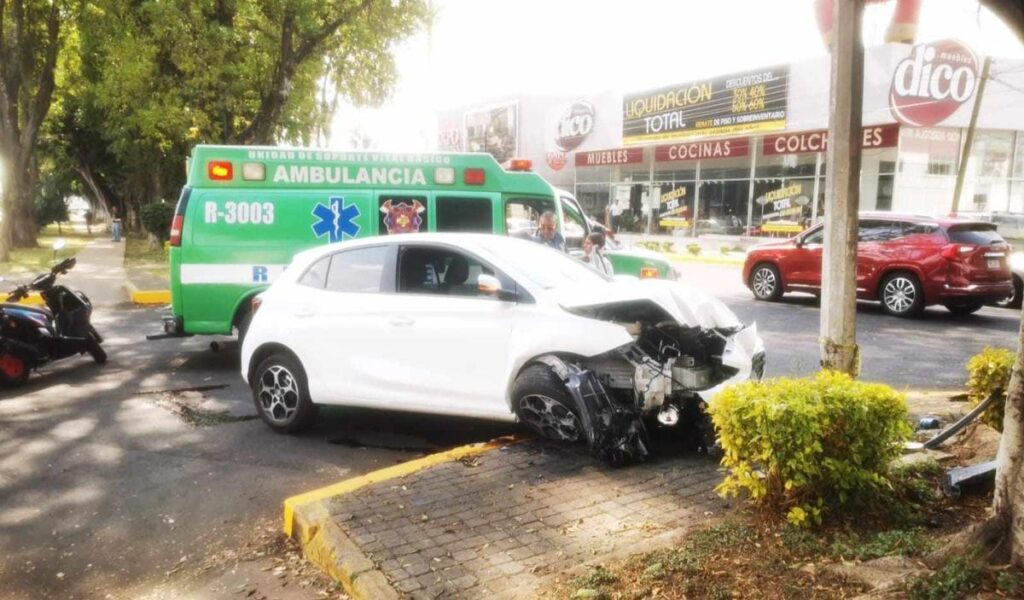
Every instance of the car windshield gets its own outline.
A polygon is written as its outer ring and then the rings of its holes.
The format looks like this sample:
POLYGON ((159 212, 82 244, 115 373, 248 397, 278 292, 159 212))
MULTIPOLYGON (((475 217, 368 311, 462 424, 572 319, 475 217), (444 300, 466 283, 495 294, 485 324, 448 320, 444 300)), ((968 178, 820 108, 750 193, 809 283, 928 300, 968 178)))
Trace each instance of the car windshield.
POLYGON ((610 277, 600 273, 571 257, 563 253, 543 245, 534 243, 516 243, 514 247, 505 240, 499 238, 481 244, 486 251, 512 267, 531 282, 544 289, 550 289, 565 283, 593 284, 612 281, 610 277))

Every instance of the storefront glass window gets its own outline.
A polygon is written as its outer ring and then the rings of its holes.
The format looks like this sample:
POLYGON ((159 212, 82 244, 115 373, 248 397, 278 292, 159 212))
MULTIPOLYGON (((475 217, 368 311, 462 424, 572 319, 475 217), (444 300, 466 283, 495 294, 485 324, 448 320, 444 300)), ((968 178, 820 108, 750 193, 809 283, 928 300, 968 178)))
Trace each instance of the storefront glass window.
POLYGON ((895 176, 894 207, 898 211, 929 214, 947 212, 951 207, 961 141, 960 129, 902 127, 900 131, 899 158, 895 176))

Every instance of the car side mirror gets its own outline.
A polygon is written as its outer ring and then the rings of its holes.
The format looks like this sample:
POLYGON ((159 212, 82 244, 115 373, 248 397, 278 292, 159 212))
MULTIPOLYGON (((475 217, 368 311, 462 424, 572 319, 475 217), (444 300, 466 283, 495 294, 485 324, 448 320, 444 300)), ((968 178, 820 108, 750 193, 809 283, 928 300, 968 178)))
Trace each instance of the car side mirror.
POLYGON ((804 241, 803 236, 797 236, 794 241, 795 245, 797 248, 801 248, 805 245, 804 241))
POLYGON ((481 295, 491 296, 500 300, 511 301, 516 300, 516 295, 514 291, 504 290, 499 279, 493 275, 481 274, 477 278, 477 282, 478 290, 481 295))

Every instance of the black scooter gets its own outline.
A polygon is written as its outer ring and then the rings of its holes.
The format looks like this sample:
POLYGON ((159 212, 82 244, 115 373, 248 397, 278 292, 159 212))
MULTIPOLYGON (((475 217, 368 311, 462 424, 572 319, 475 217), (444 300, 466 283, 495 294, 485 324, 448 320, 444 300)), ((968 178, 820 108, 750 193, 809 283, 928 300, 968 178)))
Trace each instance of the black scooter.
POLYGON ((76 263, 76 258, 68 258, 55 265, 49 272, 38 276, 30 283, 16 288, 7 295, 7 303, 0 303, 0 385, 18 385, 26 380, 31 370, 52 361, 87 353, 98 363, 105 363, 107 356, 101 345, 103 339, 91 324, 92 305, 84 293, 56 284, 57 277, 67 273, 76 263), (15 303, 26 298, 31 291, 38 291, 47 307, 34 307, 15 303))

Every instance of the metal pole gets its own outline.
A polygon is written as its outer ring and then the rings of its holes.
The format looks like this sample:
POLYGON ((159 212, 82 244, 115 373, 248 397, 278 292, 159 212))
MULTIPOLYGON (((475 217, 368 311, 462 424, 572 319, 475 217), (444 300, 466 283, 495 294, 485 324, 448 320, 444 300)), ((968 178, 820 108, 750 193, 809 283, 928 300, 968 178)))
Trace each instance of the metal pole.
POLYGON ((692 217, 693 222, 692 227, 692 232, 695 242, 697 238, 697 223, 699 211, 701 179, 701 160, 698 159, 696 164, 695 177, 694 209, 692 217))
POLYGON ((958 212, 967 164, 970 157, 979 112, 991 65, 991 58, 986 56, 983 63, 982 72, 963 149, 960 160, 951 212, 954 217, 958 212))
POLYGON ((754 192, 756 172, 756 162, 757 148, 758 144, 755 144, 751 152, 751 161, 749 182, 748 191, 748 205, 746 225, 744 232, 746 237, 750 237, 752 228, 753 206, 755 202, 754 192))
POLYGON ((822 293, 820 317, 820 347, 822 367, 856 375, 859 370, 859 352, 856 342, 856 265, 862 130, 863 68, 864 63, 861 30, 864 0, 848 0, 833 3, 831 55, 829 139, 827 151, 826 202, 824 249, 822 264, 822 293))
POLYGON ((816 161, 814 175, 813 191, 812 214, 812 223, 816 222, 819 210, 820 172, 822 163, 822 152, 816 152, 816 161))

